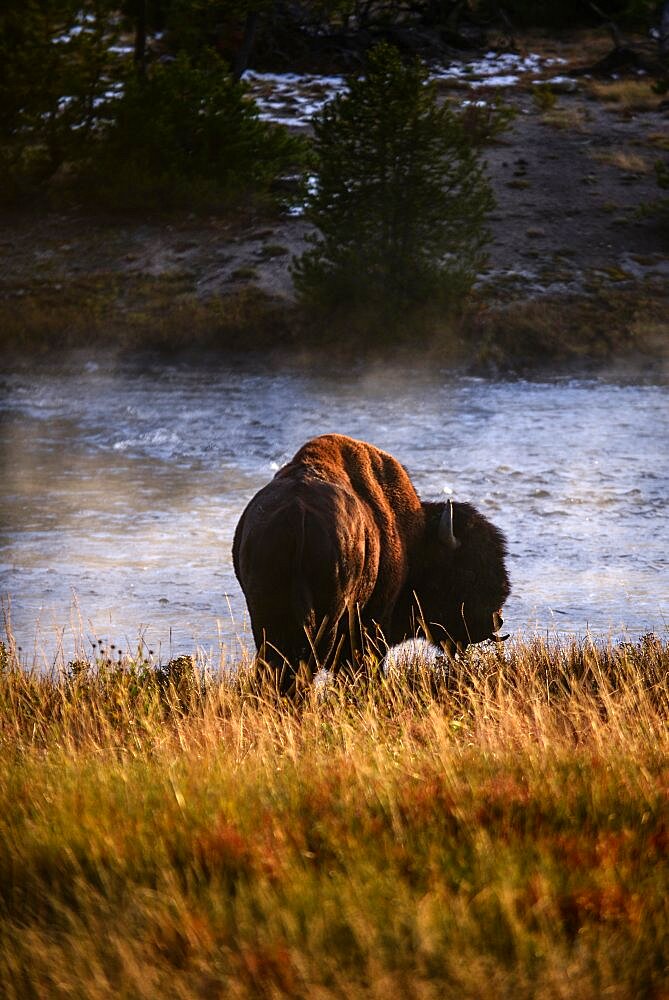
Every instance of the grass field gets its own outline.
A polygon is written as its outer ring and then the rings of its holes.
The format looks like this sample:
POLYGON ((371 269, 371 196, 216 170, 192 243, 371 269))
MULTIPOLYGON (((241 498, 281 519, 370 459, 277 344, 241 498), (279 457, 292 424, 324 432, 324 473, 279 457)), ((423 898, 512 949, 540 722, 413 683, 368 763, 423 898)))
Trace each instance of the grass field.
POLYGON ((11 998, 371 997, 440 998, 669 998, 669 648, 655 637, 637 643, 599 648, 589 644, 510 643, 505 651, 474 651, 439 677, 421 668, 345 689, 322 684, 296 708, 252 693, 244 669, 237 677, 196 672, 187 658, 161 669, 127 656, 75 663, 51 676, 23 670, 11 643, 0 651, 0 997, 11 998))

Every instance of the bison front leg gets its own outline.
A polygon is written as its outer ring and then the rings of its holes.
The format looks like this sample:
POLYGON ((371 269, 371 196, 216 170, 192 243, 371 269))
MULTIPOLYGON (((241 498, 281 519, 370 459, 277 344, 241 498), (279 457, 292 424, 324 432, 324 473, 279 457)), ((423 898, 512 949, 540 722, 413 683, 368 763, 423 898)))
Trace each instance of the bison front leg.
POLYGON ((341 622, 338 637, 339 654, 332 667, 333 675, 339 679, 354 680, 362 677, 369 678, 374 671, 374 664, 382 660, 386 650, 386 646, 383 631, 376 622, 366 622, 359 604, 350 606, 341 622))
POLYGON ((324 618, 318 628, 305 624, 296 635, 279 635, 278 630, 264 631, 255 637, 258 652, 256 658, 255 675, 261 687, 270 685, 277 694, 293 698, 310 686, 315 674, 320 668, 330 666, 338 651, 337 642, 337 627, 324 618), (267 634, 272 634, 273 642, 268 641, 267 634))
POLYGON ((300 662, 304 659, 306 643, 303 635, 301 643, 297 641, 295 636, 291 636, 275 628, 255 627, 253 629, 256 651, 253 668, 254 685, 260 694, 264 692, 292 696, 296 686, 296 677, 300 662))
POLYGON ((255 686, 259 693, 270 692, 280 695, 290 695, 294 692, 296 672, 290 660, 268 642, 264 642, 259 645, 255 660, 253 673, 255 686))

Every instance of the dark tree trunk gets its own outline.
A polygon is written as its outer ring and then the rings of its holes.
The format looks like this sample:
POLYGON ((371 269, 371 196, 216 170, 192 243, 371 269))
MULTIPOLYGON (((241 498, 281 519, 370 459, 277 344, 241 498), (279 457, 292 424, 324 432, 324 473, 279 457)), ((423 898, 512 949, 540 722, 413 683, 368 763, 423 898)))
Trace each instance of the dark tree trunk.
POLYGON ((669 0, 665 0, 660 9, 659 28, 658 43, 660 56, 664 59, 669 59, 669 0))
POLYGON ((603 19, 603 26, 611 35, 614 46, 610 52, 591 66, 585 67, 572 71, 572 75, 580 75, 591 74, 608 76, 613 73, 643 67, 642 57, 624 39, 618 24, 609 18, 607 14, 592 0, 588 0, 587 4, 593 12, 603 19))
POLYGON ((259 15, 258 11, 250 11, 246 17, 243 36, 241 44, 234 58, 232 69, 233 76, 235 80, 239 80, 247 67, 255 38, 259 19, 259 15))
POLYGON ((147 0, 137 0, 137 9, 135 29, 134 54, 134 62, 139 75, 144 76, 146 72, 146 51, 147 29, 147 0))
POLYGON ((591 0, 589 0, 588 5, 598 16, 602 18, 605 27, 611 35, 614 43, 614 50, 620 50, 625 48, 620 30, 618 26, 613 20, 608 17, 607 13, 591 0))

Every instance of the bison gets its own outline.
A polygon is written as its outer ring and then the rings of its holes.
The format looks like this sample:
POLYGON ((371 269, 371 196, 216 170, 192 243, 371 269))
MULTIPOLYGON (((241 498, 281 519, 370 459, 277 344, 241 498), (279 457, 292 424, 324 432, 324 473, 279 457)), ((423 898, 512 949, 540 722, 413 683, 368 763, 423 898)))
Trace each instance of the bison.
POLYGON ((451 654, 471 644, 494 638, 502 622, 500 609, 510 590, 505 564, 506 544, 503 534, 469 503, 421 501, 405 469, 392 456, 367 443, 336 433, 310 439, 249 503, 237 524, 233 546, 234 570, 246 598, 259 660, 270 668, 282 693, 293 691, 297 669, 302 663, 310 679, 319 665, 338 670, 359 667, 365 635, 392 645, 424 632, 451 654))

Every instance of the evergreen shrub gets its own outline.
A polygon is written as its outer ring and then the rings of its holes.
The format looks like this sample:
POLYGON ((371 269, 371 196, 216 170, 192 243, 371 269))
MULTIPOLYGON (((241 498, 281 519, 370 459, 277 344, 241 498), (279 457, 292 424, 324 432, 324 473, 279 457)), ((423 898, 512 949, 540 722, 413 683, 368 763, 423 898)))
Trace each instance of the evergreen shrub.
POLYGON ((247 97, 245 84, 233 81, 225 63, 210 50, 197 60, 181 52, 174 61, 152 65, 146 77, 134 72, 127 76, 122 97, 110 103, 108 120, 92 159, 90 179, 103 201, 118 205, 189 206, 229 199, 243 192, 266 193, 276 178, 300 163, 304 153, 303 141, 291 135, 286 129, 260 120, 257 106, 247 97))
POLYGON ((0 170, 3 182, 0 186, 0 201, 5 202, 32 195, 65 169, 69 170, 85 156, 97 122, 98 109, 113 84, 119 61, 113 49, 117 27, 104 0, 5 0, 0 9, 0 170))
POLYGON ((294 281, 303 301, 326 306, 371 306, 388 316, 405 308, 430 304, 443 305, 461 300, 483 262, 485 237, 484 219, 494 203, 479 156, 461 123, 445 103, 439 106, 435 89, 427 80, 427 69, 418 61, 404 63, 396 49, 384 43, 371 51, 366 75, 350 81, 350 91, 335 98, 314 118, 316 176, 306 200, 306 215, 318 231, 309 250, 293 264, 294 281))

